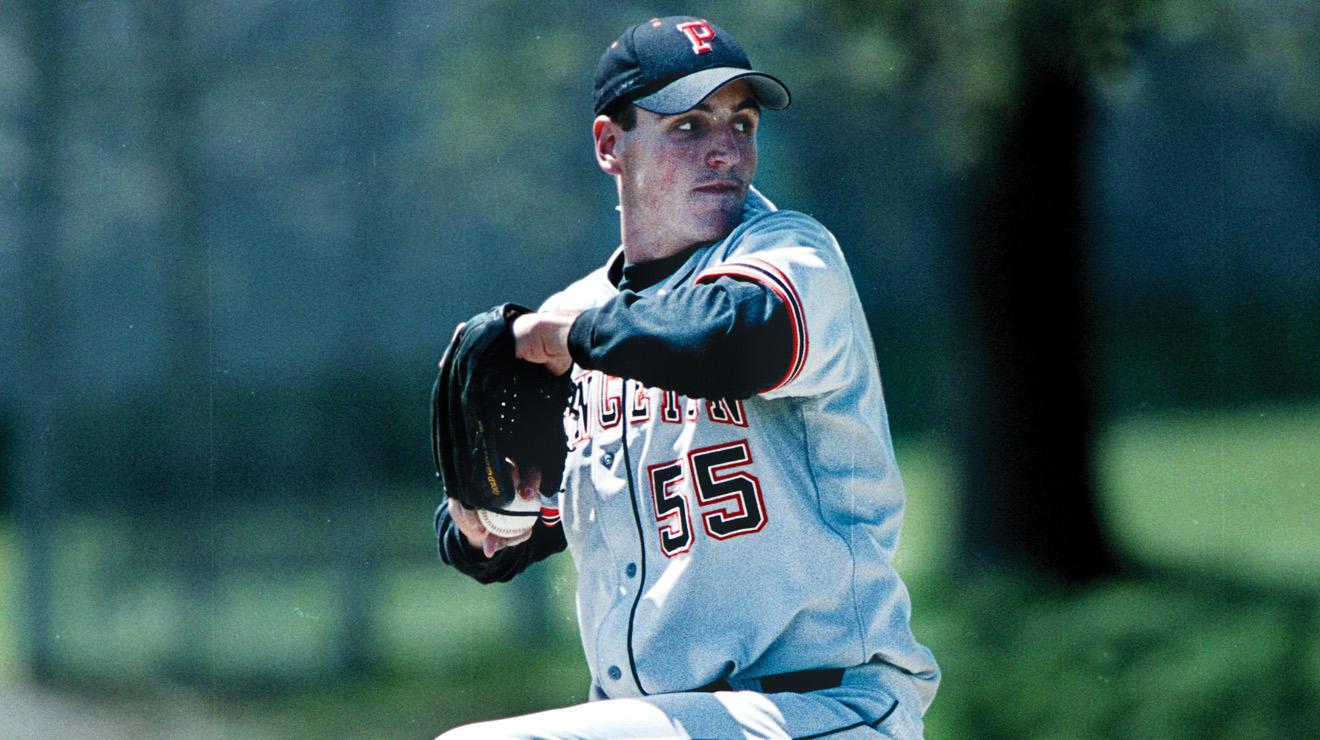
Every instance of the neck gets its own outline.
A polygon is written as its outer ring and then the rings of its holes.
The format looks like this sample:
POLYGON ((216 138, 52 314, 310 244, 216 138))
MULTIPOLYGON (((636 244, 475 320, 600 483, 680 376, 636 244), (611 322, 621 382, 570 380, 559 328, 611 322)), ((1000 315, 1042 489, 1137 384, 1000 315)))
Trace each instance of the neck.
POLYGON ((620 229, 621 241, 626 261, 633 264, 660 259, 677 254, 691 245, 674 239, 668 229, 661 228, 656 224, 651 224, 636 215, 636 210, 620 206, 620 229))

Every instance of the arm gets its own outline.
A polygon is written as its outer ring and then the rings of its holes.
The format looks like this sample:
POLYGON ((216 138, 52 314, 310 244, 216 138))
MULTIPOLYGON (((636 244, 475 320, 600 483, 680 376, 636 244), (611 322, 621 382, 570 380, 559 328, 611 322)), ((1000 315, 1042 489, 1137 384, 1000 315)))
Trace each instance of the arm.
POLYGON ((786 306, 775 294, 758 283, 726 276, 713 281, 677 288, 661 296, 644 296, 626 291, 601 306, 576 315, 530 314, 519 318, 513 326, 518 355, 562 373, 575 362, 581 366, 700 398, 745 398, 772 386, 783 376, 793 356, 793 335, 786 306))

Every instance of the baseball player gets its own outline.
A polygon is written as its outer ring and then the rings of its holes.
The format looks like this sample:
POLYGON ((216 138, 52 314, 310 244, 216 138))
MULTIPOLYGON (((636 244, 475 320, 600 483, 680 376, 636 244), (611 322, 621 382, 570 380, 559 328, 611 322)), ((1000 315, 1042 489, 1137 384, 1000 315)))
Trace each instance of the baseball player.
POLYGON ((443 738, 834 738, 917 737, 939 679, 938 665, 910 633, 910 596, 892 565, 904 504, 870 332, 845 259, 833 235, 810 216, 778 208, 751 186, 757 163, 757 130, 762 112, 786 108, 790 93, 780 81, 752 68, 740 46, 722 28, 696 17, 667 17, 632 26, 606 50, 596 71, 593 134, 597 164, 617 182, 622 243, 606 263, 513 323, 517 355, 572 377, 575 389, 565 420, 569 449, 560 493, 543 501, 543 517, 531 531, 513 538, 496 537, 452 499, 436 513, 442 559, 482 582, 508 580, 535 560, 568 548, 578 569, 577 613, 592 680, 589 703, 454 729, 443 738))

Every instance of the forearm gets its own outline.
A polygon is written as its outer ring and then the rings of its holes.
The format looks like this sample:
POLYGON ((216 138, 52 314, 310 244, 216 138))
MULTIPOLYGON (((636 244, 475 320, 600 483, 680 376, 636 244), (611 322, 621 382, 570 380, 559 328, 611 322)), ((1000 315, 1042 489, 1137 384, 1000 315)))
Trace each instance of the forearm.
POLYGON ((745 398, 773 386, 784 375, 793 354, 793 336, 786 308, 774 294, 755 283, 723 278, 716 282, 679 288, 659 297, 643 297, 634 293, 623 293, 600 307, 584 312, 574 321, 568 335, 568 349, 578 365, 700 398, 745 398))

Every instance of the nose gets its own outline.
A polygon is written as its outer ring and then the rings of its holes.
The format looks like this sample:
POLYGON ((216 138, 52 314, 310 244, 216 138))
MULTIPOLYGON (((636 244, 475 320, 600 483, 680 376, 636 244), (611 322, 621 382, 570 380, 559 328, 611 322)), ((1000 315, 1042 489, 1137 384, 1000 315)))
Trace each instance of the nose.
POLYGON ((731 126, 725 125, 712 126, 706 158, 707 165, 713 169, 725 169, 738 163, 742 157, 742 151, 738 140, 731 126))

